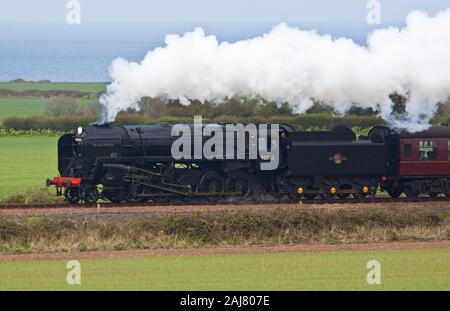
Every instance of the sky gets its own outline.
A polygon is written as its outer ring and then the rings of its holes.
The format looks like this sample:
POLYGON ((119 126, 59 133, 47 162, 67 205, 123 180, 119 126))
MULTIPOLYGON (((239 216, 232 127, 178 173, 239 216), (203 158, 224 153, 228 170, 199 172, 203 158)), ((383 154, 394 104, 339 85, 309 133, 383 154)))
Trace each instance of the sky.
MULTIPOLYGON (((328 0, 168 0, 79 0, 82 7, 82 23, 117 23, 204 22, 265 22, 269 23, 288 22, 352 23, 365 22, 367 11, 366 7, 368 0, 348 0, 342 1, 328 0)), ((0 24, 11 23, 65 23, 67 11, 67 4, 70 0, 40 0, 36 1, 24 0, 0 0, 0 24)), ((450 7, 450 0, 380 0, 382 7, 382 23, 401 23, 409 10, 422 9, 432 14, 444 8, 450 7)))
POLYGON ((406 14, 414 10, 423 10, 432 15, 450 6, 450 0, 378 0, 381 4, 381 25, 369 25, 366 20, 368 12, 367 5, 370 0, 105 0, 78 0, 81 4, 81 25, 71 25, 67 23, 68 3, 73 0, 0 0, 0 81, 18 78, 35 79, 50 79, 56 81, 105 81, 109 78, 108 67, 112 60, 120 56, 135 61, 141 60, 148 51, 163 45, 166 34, 182 34, 201 26, 207 34, 215 35, 219 41, 233 42, 254 37, 268 32, 279 23, 285 22, 289 25, 304 30, 315 30, 320 34, 328 34, 336 38, 344 37, 350 38, 360 45, 365 45, 368 34, 376 29, 391 26, 403 27, 406 14))

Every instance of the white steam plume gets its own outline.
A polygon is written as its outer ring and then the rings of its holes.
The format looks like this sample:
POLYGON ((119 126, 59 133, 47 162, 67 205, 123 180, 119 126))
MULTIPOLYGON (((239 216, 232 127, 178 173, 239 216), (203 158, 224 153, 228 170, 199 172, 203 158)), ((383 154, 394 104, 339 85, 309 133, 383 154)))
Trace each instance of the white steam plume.
POLYGON ((268 33, 261 36, 233 43, 218 42, 215 36, 206 36, 201 27, 182 35, 167 35, 165 41, 166 45, 149 52, 140 63, 130 62, 122 58, 115 59, 110 68, 112 82, 100 100, 106 109, 105 121, 113 121, 119 111, 137 107, 138 101, 145 96, 151 97, 164 96, 186 103, 186 97, 201 100, 211 100, 236 94, 259 95, 272 101, 288 101, 301 114, 312 106, 312 98, 328 103, 337 111, 343 113, 353 105, 378 110, 383 118, 396 127, 416 131, 427 127, 429 120, 437 110, 437 102, 446 100, 450 93, 450 8, 432 17, 421 11, 411 12, 406 19, 406 27, 401 29, 392 27, 375 31, 368 36, 367 47, 359 46, 350 39, 342 38, 334 40, 328 35, 319 35, 313 31, 304 31, 281 24, 275 27, 268 33), (400 121, 392 117, 392 102, 388 96, 394 92, 407 96, 406 114, 400 121))

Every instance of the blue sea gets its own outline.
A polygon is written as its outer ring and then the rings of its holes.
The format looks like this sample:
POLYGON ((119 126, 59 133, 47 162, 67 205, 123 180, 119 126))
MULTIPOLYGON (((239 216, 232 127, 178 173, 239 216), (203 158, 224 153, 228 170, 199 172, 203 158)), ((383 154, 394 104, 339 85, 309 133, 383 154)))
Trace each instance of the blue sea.
MULTIPOLYGON (((231 42, 263 34, 271 29, 276 24, 270 23, 216 23, 124 24, 84 24, 78 25, 56 24, 0 24, 0 81, 7 81, 20 78, 27 80, 50 80, 56 82, 100 82, 109 81, 108 68, 111 62, 119 56, 134 61, 139 61, 151 50, 164 44, 165 34, 174 33, 182 34, 193 29, 198 26, 203 27, 207 33, 216 35, 220 41, 227 41, 231 42)), ((303 29, 315 29, 322 34, 329 34, 336 38, 344 36, 351 39, 360 44, 365 44, 367 34, 375 28, 365 24, 315 24, 287 23, 292 26, 297 26, 303 29)))

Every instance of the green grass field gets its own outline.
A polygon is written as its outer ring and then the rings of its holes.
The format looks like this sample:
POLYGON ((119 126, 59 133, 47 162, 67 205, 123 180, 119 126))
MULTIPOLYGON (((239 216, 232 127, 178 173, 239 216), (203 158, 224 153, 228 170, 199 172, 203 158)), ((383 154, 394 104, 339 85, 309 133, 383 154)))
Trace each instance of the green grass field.
POLYGON ((163 257, 152 257, 140 259, 103 259, 81 260, 81 285, 66 285, 67 261, 60 260, 44 261, 0 262, 0 290, 450 290, 450 249, 436 249, 434 250, 406 250, 343 252, 282 253, 261 255, 257 254, 209 256, 163 257), (381 285, 367 285, 366 278, 369 271, 366 267, 367 261, 376 259, 381 263, 381 285))
POLYGON ((44 187, 46 178, 56 176, 57 172, 57 137, 35 136, 37 137, 0 137, 0 199, 18 192, 22 192, 28 188, 33 187, 44 187))
POLYGON ((27 82, 22 83, 10 82, 0 82, 0 89, 7 89, 16 91, 35 90, 41 90, 45 91, 50 90, 62 90, 71 91, 94 92, 101 92, 106 90, 107 83, 99 82, 89 82, 83 83, 75 82, 71 83, 61 82, 41 83, 27 82))
MULTIPOLYGON (((40 115, 43 113, 44 105, 44 98, 22 97, 10 97, 0 96, 0 122, 9 117, 27 117, 35 115, 40 115)), ((95 93, 102 92, 106 90, 107 83, 40 83, 26 82, 22 83, 8 82, 0 82, 0 89, 6 89, 18 91, 35 90, 40 90, 45 91, 54 90, 77 91, 95 93)))
POLYGON ((0 122, 7 118, 16 116, 19 117, 26 117, 36 115, 42 115, 44 107, 44 103, 42 98, 24 97, 0 97, 0 122))

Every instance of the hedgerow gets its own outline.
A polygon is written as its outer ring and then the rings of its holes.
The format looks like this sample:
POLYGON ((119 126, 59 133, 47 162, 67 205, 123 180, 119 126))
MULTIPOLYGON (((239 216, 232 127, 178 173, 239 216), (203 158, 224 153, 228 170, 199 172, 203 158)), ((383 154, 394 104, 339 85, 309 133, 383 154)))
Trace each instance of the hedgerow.
MULTIPOLYGON (((339 125, 345 125, 350 127, 365 128, 369 128, 378 125, 386 124, 375 116, 360 116, 350 115, 341 117, 324 114, 308 114, 306 115, 291 116, 259 117, 241 117, 229 115, 224 115, 214 118, 204 118, 202 122, 229 123, 249 123, 264 124, 268 123, 277 124, 289 124, 298 130, 323 130, 330 129, 339 125)), ((24 118, 14 117, 4 120, 3 127, 8 130, 48 130, 64 132, 72 131, 79 126, 85 126, 94 122, 99 121, 99 117, 94 115, 82 115, 78 116, 48 117, 42 116, 26 117, 24 118)), ((148 116, 135 113, 120 113, 114 123, 118 125, 129 124, 151 124, 160 122, 177 123, 193 123, 193 117, 168 117, 152 118, 148 116)))
POLYGON ((67 132, 47 129, 37 130, 33 129, 27 130, 3 129, 0 129, 0 137, 14 137, 18 136, 22 137, 43 136, 53 137, 57 137, 61 136, 67 132))
POLYGON ((74 116, 54 117, 36 116, 31 117, 22 117, 24 118, 16 117, 8 118, 2 122, 5 129, 12 130, 10 129, 19 130, 45 130, 64 131, 62 132, 70 131, 75 129, 81 125, 86 125, 90 123, 95 122, 99 118, 96 116, 74 116))

